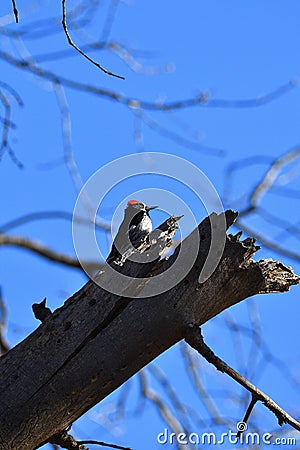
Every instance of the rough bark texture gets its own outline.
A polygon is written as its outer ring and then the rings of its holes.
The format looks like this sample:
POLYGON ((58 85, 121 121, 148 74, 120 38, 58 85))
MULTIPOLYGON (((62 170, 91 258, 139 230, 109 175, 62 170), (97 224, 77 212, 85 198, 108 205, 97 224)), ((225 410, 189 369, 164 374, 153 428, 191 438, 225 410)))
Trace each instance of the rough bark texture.
MULTIPOLYGON (((240 235, 228 235, 221 260, 217 268, 207 281, 199 284, 199 274, 209 251, 211 239, 211 225, 217 228, 225 216, 213 214, 202 222, 196 230, 182 242, 171 258, 159 262, 159 256, 164 246, 170 244, 170 240, 175 231, 175 217, 164 230, 156 231, 153 260, 141 265, 128 261, 118 270, 141 277, 162 272, 172 265, 181 251, 188 253, 195 243, 195 235, 200 236, 201 245, 193 266, 187 275, 173 288, 157 296, 146 298, 131 298, 147 287, 146 279, 136 280, 123 287, 123 295, 114 295, 90 281, 43 322, 31 335, 0 359, 0 390, 1 394, 0 411, 0 448, 4 450, 30 450, 38 447, 52 436, 62 430, 118 387, 144 366, 184 337, 188 324, 201 325, 227 308, 254 294, 287 291, 291 285, 299 283, 299 279, 290 268, 277 261, 269 260, 254 262, 251 258, 257 249, 253 239, 239 240, 240 235)), ((99 276, 111 279, 112 285, 119 282, 106 265, 99 276)), ((226 211, 227 228, 233 223, 237 214, 231 211, 226 211)))

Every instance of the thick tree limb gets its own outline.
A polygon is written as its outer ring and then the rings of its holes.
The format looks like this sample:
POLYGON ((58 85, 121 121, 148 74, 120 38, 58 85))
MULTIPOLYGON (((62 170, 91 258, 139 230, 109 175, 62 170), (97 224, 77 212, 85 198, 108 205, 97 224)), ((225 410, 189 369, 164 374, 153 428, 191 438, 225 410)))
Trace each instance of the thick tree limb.
MULTIPOLYGON (((146 264, 134 263, 128 260, 121 267, 121 273, 137 277, 117 287, 124 290, 119 294, 113 294, 90 281, 47 318, 31 335, 0 359, 0 390, 1 394, 0 411, 0 446, 5 450, 30 450, 39 446, 64 429, 85 412, 112 392, 134 374, 160 354, 185 337, 187 325, 200 326, 224 310, 250 296, 260 293, 287 291, 291 285, 299 283, 299 277, 289 268, 278 262, 270 260, 255 262, 251 259, 257 249, 253 239, 239 240, 240 234, 226 237, 224 250, 219 256, 221 260, 213 274, 205 281, 202 275, 211 246, 211 231, 221 230, 225 219, 228 228, 235 221, 237 214, 229 210, 223 215, 213 214, 202 222, 176 249, 171 258, 160 261, 159 256, 165 245, 169 245, 175 230, 155 230, 153 240, 158 243, 144 252, 149 259, 146 264), (170 268, 183 254, 183 263, 194 248, 197 236, 201 241, 193 265, 181 281, 170 268), (143 297, 143 293, 150 292, 149 287, 157 285, 156 276, 167 269, 171 270, 167 273, 178 282, 173 288, 154 296, 143 297), (202 280, 199 284, 199 273, 202 280)), ((107 264, 98 276, 100 282, 110 282, 114 289, 119 282, 120 274, 113 271, 107 264)))

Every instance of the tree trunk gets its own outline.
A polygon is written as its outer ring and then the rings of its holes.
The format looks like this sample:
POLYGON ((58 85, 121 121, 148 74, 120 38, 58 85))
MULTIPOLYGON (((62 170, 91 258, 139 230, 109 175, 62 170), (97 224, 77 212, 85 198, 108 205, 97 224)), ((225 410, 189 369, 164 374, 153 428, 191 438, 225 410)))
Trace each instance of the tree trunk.
MULTIPOLYGON (((128 261, 117 269, 124 274, 134 274, 136 278, 126 285, 120 283, 118 276, 109 266, 105 265, 98 278, 122 290, 122 295, 114 294, 90 281, 53 313, 28 337, 0 359, 0 390, 1 394, 0 411, 0 448, 4 450, 29 450, 39 447, 52 436, 65 428, 93 406, 112 392, 143 367, 184 337, 188 324, 201 325, 224 310, 250 296, 260 293, 287 291, 291 285, 299 283, 299 279, 290 268, 272 260, 254 262, 251 258, 257 249, 253 239, 238 240, 240 236, 227 235, 220 262, 214 272, 205 282, 205 273, 199 281, 199 275, 204 267, 211 245, 211 230, 222 229, 222 220, 229 228, 238 214, 228 210, 225 215, 213 214, 202 222, 196 230, 181 243, 169 259, 159 260, 162 248, 170 244, 170 240, 175 231, 174 222, 155 234, 154 254, 147 264, 139 264, 128 261), (194 263, 186 275, 172 288, 154 296, 143 297, 143 292, 150 292, 151 284, 157 275, 172 267, 182 251, 183 259, 194 249, 196 236, 201 240, 194 263)), ((170 271, 170 279, 178 276, 170 271)))

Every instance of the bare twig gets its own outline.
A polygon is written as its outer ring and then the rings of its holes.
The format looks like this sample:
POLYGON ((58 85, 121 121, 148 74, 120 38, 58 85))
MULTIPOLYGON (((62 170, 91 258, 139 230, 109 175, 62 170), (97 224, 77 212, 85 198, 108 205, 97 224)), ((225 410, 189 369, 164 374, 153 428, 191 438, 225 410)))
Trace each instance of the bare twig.
POLYGON ((217 410, 216 406, 205 388, 202 384, 198 375, 196 367, 191 354, 190 353, 188 348, 184 342, 181 345, 182 356, 183 356, 187 371, 189 375, 191 382, 194 386, 199 395, 199 397, 205 408, 209 414, 213 419, 215 423, 220 424, 225 422, 220 415, 218 410, 217 410))
POLYGON ((143 123, 141 119, 138 115, 135 114, 134 117, 134 141, 138 152, 142 152, 145 150, 144 133, 143 127, 143 123))
POLYGON ((0 100, 4 108, 5 113, 3 131, 2 136, 2 140, 0 148, 0 158, 1 158, 5 150, 8 149, 9 145, 8 141, 8 137, 10 126, 9 127, 10 121, 11 110, 9 102, 7 98, 1 90, 0 92, 0 100))
POLYGON ((57 99, 61 115, 62 125, 62 132, 64 148, 64 157, 66 165, 76 190, 78 195, 83 186, 83 183, 76 164, 74 157, 72 148, 71 125, 71 118, 65 93, 63 88, 60 83, 54 83, 54 89, 57 99))
POLYGON ((107 42, 108 39, 111 32, 112 27, 117 11, 120 1, 121 0, 111 0, 109 7, 108 13, 106 17, 105 21, 101 35, 101 40, 107 42))
MULTIPOLYGON (((9 235, 4 234, 0 234, 0 246, 12 246, 26 249, 39 255, 51 261, 57 262, 61 264, 80 269, 82 270, 82 267, 78 259, 50 249, 38 242, 21 236, 9 235)), ((91 268, 100 269, 101 264, 96 262, 91 261, 90 264, 91 268)))
POLYGON ((199 142, 195 142, 191 140, 186 138, 179 134, 163 126, 158 122, 151 117, 140 110, 141 109, 132 108, 133 113, 141 120, 151 129, 160 135, 169 139, 176 143, 189 149, 208 153, 213 156, 223 157, 225 154, 224 150, 200 144, 199 142))
POLYGON ((251 329, 251 347, 248 354, 248 361, 246 365, 246 369, 245 376, 248 378, 253 376, 254 374, 259 355, 259 351, 263 352, 262 331, 261 321, 256 304, 255 300, 250 300, 246 303, 251 329))
MULTIPOLYGON (((117 41, 104 41, 93 41, 87 44, 81 45, 81 50, 85 52, 89 51, 90 52, 107 50, 118 56, 129 68, 135 72, 150 75, 161 73, 170 73, 175 68, 171 63, 167 63, 162 66, 144 65, 137 60, 134 49, 129 48, 117 41)), ((71 58, 79 55, 71 49, 64 50, 60 50, 44 53, 34 55, 33 58, 36 62, 40 62, 71 58)))
POLYGON ((187 330, 185 340, 190 345, 210 363, 214 365, 217 369, 228 375, 255 396, 256 401, 261 401, 277 418, 279 425, 283 425, 283 423, 287 423, 300 432, 300 423, 298 422, 285 411, 276 404, 272 399, 241 375, 229 366, 225 362, 215 355, 209 347, 205 343, 201 334, 201 330, 198 326, 190 325, 187 330))
MULTIPOLYGON (((47 38, 49 36, 61 32, 61 15, 49 17, 42 19, 33 20, 27 25, 21 26, 16 29, 3 26, 7 24, 7 22, 0 21, 0 34, 4 35, 10 38, 17 39, 21 38, 30 40, 47 38)), ((91 21, 93 16, 92 10, 99 2, 81 2, 68 11, 69 27, 78 29, 91 21)), ((26 8, 23 8, 23 11, 29 13, 36 9, 36 5, 32 4, 26 8)))
POLYGON ((296 261, 300 261, 300 254, 291 250, 285 248, 278 244, 278 243, 271 240, 261 233, 254 230, 248 226, 244 224, 242 220, 237 220, 236 224, 239 228, 250 236, 252 236, 260 243, 266 247, 280 254, 292 259, 296 261))
POLYGON ((180 423, 172 413, 170 409, 167 407, 166 403, 158 394, 158 393, 148 387, 148 384, 146 376, 145 370, 141 370, 139 373, 139 377, 141 384, 141 388, 142 394, 146 399, 150 400, 157 409, 161 417, 170 427, 177 436, 184 431, 180 423))
POLYGON ((185 431, 188 431, 189 426, 188 421, 188 412, 186 406, 182 403, 177 394, 175 390, 172 386, 170 380, 166 377, 161 369, 157 366, 153 364, 150 364, 147 369, 152 375, 161 385, 174 408, 180 415, 182 424, 184 425, 185 431))
POLYGON ((126 447, 114 444, 109 444, 102 441, 92 440, 86 440, 82 441, 78 441, 78 444, 88 444, 97 445, 105 447, 109 447, 114 449, 125 450, 133 450, 129 447, 126 447))
POLYGON ((249 350, 248 363, 245 371, 246 375, 244 376, 248 378, 254 374, 261 376, 263 371, 267 366, 267 364, 272 364, 277 370, 281 372, 284 379, 289 381, 293 385, 295 389, 299 389, 300 385, 300 381, 294 375, 288 362, 283 361, 282 359, 273 354, 263 338, 262 330, 255 306, 255 302, 248 300, 247 305, 250 310, 250 316, 251 328, 241 324, 238 325, 240 335, 242 334, 252 340, 253 344, 251 350, 249 350), (256 363, 256 372, 255 369, 255 362, 258 357, 261 351, 261 362, 256 363))
POLYGON ((273 162, 261 181, 255 186, 250 196, 249 203, 249 207, 245 210, 240 212, 240 216, 245 215, 254 210, 257 205, 259 200, 271 187, 274 183, 277 177, 279 172, 282 168, 282 167, 296 159, 300 154, 300 147, 296 147, 282 156, 278 158, 273 162))
POLYGON ((78 52, 93 64, 100 69, 105 73, 108 75, 118 78, 123 79, 125 79, 125 77, 115 74, 107 69, 105 68, 93 59, 90 57, 74 43, 69 33, 67 22, 66 0, 62 0, 62 25, 69 44, 78 52))
POLYGON ((58 75, 39 66, 34 64, 30 61, 16 58, 10 54, 0 49, 0 58, 6 62, 26 71, 32 72, 39 77, 49 80, 55 83, 59 83, 74 90, 85 92, 111 100, 116 101, 129 107, 141 108, 141 109, 157 111, 166 111, 177 110, 192 107, 219 108, 256 108, 267 104, 277 99, 297 86, 297 82, 293 80, 290 81, 262 97, 245 100, 240 100, 208 99, 206 95, 199 95, 193 98, 168 102, 150 102, 128 97, 118 92, 109 90, 93 85, 80 82, 58 75))
POLYGON ((18 10, 16 5, 16 1, 14 0, 12 0, 13 11, 15 18, 16 23, 20 22, 19 21, 19 15, 18 10))
POLYGON ((281 233, 277 236, 276 240, 283 239, 288 233, 292 233, 295 238, 300 239, 300 227, 293 225, 288 221, 283 218, 271 213, 263 208, 258 206, 256 209, 256 213, 260 215, 265 221, 273 225, 282 229, 281 233))
POLYGON ((1 90, 0 92, 0 101, 2 104, 5 112, 5 116, 3 120, 3 126, 2 141, 0 147, 0 159, 1 159, 4 152, 6 151, 9 155, 12 161, 21 169, 23 168, 23 164, 18 160, 15 154, 9 144, 9 133, 11 126, 11 107, 7 97, 1 90))
MULTIPOLYGON (((271 164, 274 160, 272 156, 258 155, 247 157, 233 162, 228 165, 226 169, 224 189, 224 193, 223 196, 226 204, 232 204, 232 200, 230 196, 232 188, 232 184, 233 174, 237 171, 250 167, 250 166, 259 165, 271 164)), ((237 205, 238 200, 236 198, 235 202, 237 205)))
POLYGON ((107 49, 111 51, 119 57, 129 68, 135 72, 150 75, 161 73, 171 73, 174 69, 174 64, 168 63, 163 66, 146 66, 139 62, 137 60, 134 56, 132 51, 131 51, 123 45, 116 41, 112 41, 107 44, 107 49))
POLYGON ((242 344, 241 334, 239 331, 239 325, 235 318, 231 316, 231 314, 230 310, 226 310, 223 314, 225 325, 227 330, 230 332, 230 336, 234 350, 235 356, 236 361, 240 368, 245 366, 245 357, 242 344))
MULTIPOLYGON (((258 398, 256 395, 257 394, 252 393, 252 397, 249 405, 242 421, 243 424, 247 424, 248 421, 255 405, 259 399, 258 398)), ((240 437, 244 431, 243 428, 240 428, 239 430, 238 428, 237 438, 241 438, 240 437)), ((246 427, 245 428, 246 430, 246 427)))
POLYGON ((126 403, 129 396, 130 390, 132 386, 132 381, 130 378, 122 388, 121 388, 119 397, 116 404, 116 414, 118 419, 122 419, 124 416, 126 403))
MULTIPOLYGON (((258 156, 244 159, 231 165, 227 171, 226 182, 226 190, 225 194, 226 202, 232 204, 232 200, 228 196, 231 185, 231 179, 233 171, 255 164, 268 164, 268 169, 259 182, 251 189, 249 194, 245 193, 238 201, 246 204, 241 211, 237 223, 238 227, 249 235, 255 237, 260 243, 274 251, 297 261, 300 261, 300 253, 290 246, 284 247, 281 242, 290 235, 299 240, 300 236, 300 228, 289 220, 286 219, 283 213, 279 216, 272 212, 267 211, 264 207, 260 205, 262 197, 269 192, 276 193, 275 189, 278 176, 283 167, 299 158, 300 154, 300 147, 298 146, 275 159, 273 159, 258 156), (274 227, 279 227, 282 231, 274 238, 268 237, 263 232, 254 230, 251 226, 246 223, 245 219, 249 217, 255 214, 271 224, 274 227)), ((293 190, 293 196, 299 199, 300 193, 293 190)))
MULTIPOLYGON (((65 162, 71 178, 76 190, 77 194, 82 190, 83 184, 77 165, 74 158, 72 146, 71 127, 71 118, 65 93, 64 89, 60 83, 55 83, 54 87, 60 110, 62 123, 62 129, 64 149, 64 156, 65 162)), ((88 213, 92 222, 94 221, 94 209, 90 200, 84 190, 82 195, 85 201, 85 206, 88 213)))
POLYGON ((80 224, 88 226, 94 226, 100 229, 110 231, 111 227, 110 223, 98 218, 95 219, 95 222, 85 218, 81 217, 74 217, 72 213, 65 211, 40 211, 38 212, 28 213, 10 221, 0 225, 0 232, 4 233, 17 227, 33 221, 39 220, 50 219, 64 219, 69 221, 73 221, 80 224))
MULTIPOLYGON (((56 61, 61 59, 65 60, 71 58, 79 56, 78 53, 74 52, 72 48, 66 48, 68 49, 54 51, 45 53, 35 54, 32 58, 37 62, 42 62, 55 60, 56 61)), ((97 42, 93 42, 88 44, 82 45, 81 49, 85 52, 89 50, 91 52, 95 51, 104 50, 109 48, 110 43, 106 43, 102 41, 97 42)))
MULTIPOLYGON (((11 129, 16 128, 14 123, 11 120, 11 106, 9 100, 7 96, 4 92, 0 91, 0 102, 2 103, 4 110, 4 118, 1 118, 1 122, 3 123, 3 127, 2 140, 0 148, 0 159, 5 151, 8 153, 11 159, 19 168, 23 168, 23 164, 19 161, 14 152, 10 146, 9 141, 9 133, 11 129)), ((10 94, 18 104, 20 107, 23 106, 23 102, 21 98, 15 89, 14 89, 8 84, 0 80, 0 86, 10 94)))
POLYGON ((11 94, 20 107, 24 106, 23 100, 22 99, 18 92, 11 86, 7 83, 3 81, 0 81, 0 86, 1 86, 7 91, 11 94))

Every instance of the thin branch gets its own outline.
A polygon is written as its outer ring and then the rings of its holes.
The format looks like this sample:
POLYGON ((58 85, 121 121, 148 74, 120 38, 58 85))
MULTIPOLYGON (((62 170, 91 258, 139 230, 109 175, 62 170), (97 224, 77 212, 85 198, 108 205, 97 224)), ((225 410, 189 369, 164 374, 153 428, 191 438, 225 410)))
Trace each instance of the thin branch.
POLYGON ((280 427, 283 423, 287 423, 300 432, 300 423, 293 418, 287 412, 281 408, 269 397, 266 394, 229 366, 225 362, 215 355, 209 347, 205 344, 199 327, 191 324, 187 330, 185 339, 188 344, 192 347, 210 363, 214 365, 216 369, 228 375, 251 393, 257 400, 255 401, 260 401, 276 416, 280 427))
MULTIPOLYGON (((26 249, 43 257, 51 261, 57 262, 61 264, 80 269, 82 270, 82 267, 78 259, 50 249, 42 244, 36 241, 20 236, 1 234, 0 232, 0 246, 12 246, 26 249)), ((101 264, 96 262, 90 261, 89 265, 96 270, 101 268, 101 264)))
POLYGON ((286 249, 280 246, 277 242, 273 241, 270 240, 260 233, 254 230, 247 226, 242 223, 242 221, 238 219, 236 222, 236 224, 241 230, 254 238, 260 243, 264 246, 282 255, 292 259, 299 262, 300 260, 300 254, 291 250, 286 249))
MULTIPOLYGON (((107 50, 118 56, 129 68, 135 72, 150 75, 161 73, 169 73, 174 70, 174 66, 170 62, 161 67, 145 65, 141 64, 136 58, 134 49, 129 48, 117 41, 95 41, 81 46, 81 50, 85 52, 89 51, 92 52, 102 50, 107 50)), ((37 54, 32 57, 37 62, 43 62, 47 61, 71 58, 78 56, 79 54, 68 48, 67 50, 59 50, 51 52, 37 54)))
POLYGON ((14 0, 12 0, 13 11, 15 18, 16 23, 19 23, 19 15, 18 10, 16 5, 16 1, 14 0))
POLYGON ((2 140, 0 148, 0 159, 1 159, 5 150, 9 148, 8 138, 10 126, 9 127, 10 122, 11 108, 8 100, 4 93, 0 90, 0 100, 3 106, 5 113, 3 131, 2 136, 2 140))
POLYGON ((248 353, 248 361, 246 365, 246 372, 245 376, 248 378, 254 375, 256 366, 258 362, 259 352, 260 350, 263 354, 263 348, 262 335, 263 335, 260 317, 255 300, 251 300, 246 303, 250 324, 252 337, 251 335, 251 346, 248 353))
POLYGON ((60 83, 65 86, 75 90, 85 92, 111 100, 116 101, 131 108, 139 108, 147 110, 162 111, 166 111, 182 109, 192 107, 219 108, 255 108, 260 107, 276 100, 286 94, 297 86, 297 81, 292 80, 281 86, 263 97, 245 100, 208 99, 206 95, 199 95, 194 98, 168 102, 151 102, 127 97, 120 93, 115 91, 111 91, 97 86, 83 83, 61 76, 59 76, 54 73, 34 64, 30 61, 15 58, 10 54, 0 49, 0 58, 4 61, 17 67, 35 74, 39 77, 49 80, 55 83, 60 83))
POLYGON ((226 330, 230 331, 230 336, 232 343, 232 348, 233 346, 236 361, 240 368, 245 366, 245 357, 244 352, 239 325, 235 319, 231 316, 231 312, 230 310, 226 310, 223 314, 226 330))
MULTIPOLYGON (((253 410, 255 405, 259 399, 258 399, 257 395, 252 393, 252 396, 251 401, 247 409, 243 419, 242 422, 243 424, 247 424, 248 421, 253 410)), ((241 427, 238 429, 237 438, 240 438, 243 432, 246 428, 245 426, 243 431, 243 428, 241 427)))
POLYGON ((254 210, 258 203, 260 198, 272 187, 282 167, 296 159, 300 154, 300 147, 298 146, 285 154, 279 158, 275 159, 261 181, 255 186, 250 196, 249 203, 249 207, 245 210, 240 212, 240 216, 245 215, 254 210))
POLYGON ((137 152, 141 152, 145 151, 144 132, 143 127, 143 123, 140 117, 135 114, 134 115, 134 126, 133 124, 134 132, 134 141, 136 146, 137 152))
MULTIPOLYGON (((15 124, 11 120, 11 106, 7 96, 0 90, 0 102, 2 103, 4 110, 4 118, 1 117, 0 119, 3 124, 2 142, 0 148, 0 160, 5 151, 9 154, 12 161, 16 164, 18 168, 23 169, 23 164, 19 161, 14 152, 10 146, 9 141, 9 134, 11 129, 16 128, 15 124)), ((8 92, 14 99, 20 107, 23 106, 23 102, 21 98, 15 89, 14 89, 8 84, 0 80, 0 86, 8 92)))
MULTIPOLYGON (((83 184, 77 165, 74 158, 72 146, 71 125, 71 118, 68 106, 67 100, 64 89, 60 83, 54 83, 54 88, 58 102, 60 110, 62 123, 62 129, 64 149, 64 157, 67 168, 76 190, 77 194, 82 190, 83 184)), ((85 191, 84 190, 83 194, 86 209, 89 214, 91 221, 94 222, 94 209, 92 204, 85 191)))
MULTIPOLYGON (((266 164, 271 164, 274 160, 271 156, 259 155, 256 155, 248 157, 230 163, 226 169, 225 177, 224 190, 223 196, 226 204, 232 204, 232 199, 230 198, 230 194, 232 187, 232 182, 233 174, 237 171, 246 167, 257 165, 266 164)), ((237 203, 240 200, 236 200, 237 203)))
POLYGON ((181 417, 181 422, 183 425, 186 433, 190 427, 189 422, 188 412, 186 407, 181 401, 177 395, 176 390, 172 387, 171 383, 160 368, 154 364, 150 364, 147 369, 152 375, 161 385, 174 408, 178 413, 181 417))
POLYGON ((96 218, 95 222, 85 218, 81 217, 74 217, 72 213, 65 211, 39 211, 41 212, 28 213, 1 225, 0 226, 0 233, 3 233, 30 222, 38 220, 49 219, 64 219, 69 221, 73 221, 80 224, 88 226, 94 226, 98 228, 103 230, 110 231, 111 227, 110 223, 105 221, 101 219, 96 218))
POLYGON ((129 68, 135 72, 144 74, 151 75, 162 73, 169 73, 174 71, 174 65, 170 63, 165 64, 163 67, 155 66, 145 66, 141 63, 137 61, 132 52, 123 45, 115 41, 113 41, 107 44, 107 49, 111 51, 119 57, 129 68))
POLYGON ((0 116, 0 122, 5 126, 7 126, 7 124, 10 128, 15 130, 16 129, 16 125, 15 123, 11 121, 7 122, 7 119, 3 117, 0 116))
POLYGON ((296 189, 288 188, 285 186, 277 186, 275 185, 274 187, 273 185, 269 191, 269 193, 274 195, 286 197, 291 198, 296 198, 298 201, 300 197, 300 191, 296 189))
MULTIPOLYGON (((239 332, 253 341, 253 349, 249 353, 248 361, 251 362, 251 369, 254 374, 253 360, 255 362, 254 354, 256 359, 261 351, 261 362, 256 364, 257 369, 256 373, 262 376, 262 370, 266 368, 267 364, 272 364, 274 368, 278 370, 282 375, 284 379, 289 380, 290 383, 293 384, 295 389, 299 389, 300 385, 300 381, 296 378, 292 372, 289 364, 273 354, 262 337, 262 328, 260 325, 260 321, 256 314, 251 313, 252 317, 250 318, 251 324, 251 328, 239 323, 239 332)), ((248 363, 248 368, 246 369, 247 379, 251 374, 249 369, 250 363, 248 363)), ((252 311, 255 304, 256 303, 247 301, 247 306, 252 305, 252 311)))
MULTIPOLYGON (((158 394, 158 393, 148 387, 148 385, 145 370, 141 370, 139 373, 139 377, 141 384, 142 395, 147 399, 150 400, 157 409, 161 417, 166 423, 173 431, 177 435, 183 432, 180 422, 175 417, 167 406, 165 402, 158 394)), ((181 447, 179 443, 180 449, 181 447)))
MULTIPOLYGON (((33 58, 36 62, 42 62, 55 60, 56 61, 61 59, 66 60, 64 59, 72 58, 80 55, 69 48, 67 49, 54 51, 52 52, 42 53, 34 55, 33 58)), ((88 50, 92 52, 95 51, 109 49, 110 43, 100 41, 98 42, 94 42, 86 44, 81 47, 82 51, 86 52, 88 50)))
POLYGON ((114 449, 127 450, 133 450, 129 447, 119 446, 120 445, 113 444, 109 444, 101 441, 91 440, 86 440, 82 441, 77 441, 79 445, 80 444, 86 444, 99 445, 105 447, 109 447, 114 449))
POLYGON ((159 367, 153 364, 149 364, 148 370, 153 376, 161 384, 164 389, 170 400, 173 404, 175 409, 179 412, 183 414, 186 414, 186 409, 178 397, 174 389, 171 385, 170 382, 159 367))
POLYGON ((193 358, 189 351, 189 348, 183 343, 181 343, 181 347, 182 355, 183 356, 187 371, 189 374, 189 379, 199 395, 199 398, 203 404, 208 413, 213 419, 215 423, 220 424, 226 423, 221 416, 214 403, 210 395, 208 395, 207 391, 202 384, 198 375, 193 358))
POLYGON ((62 0, 62 25, 69 44, 83 56, 93 64, 100 69, 106 74, 120 79, 125 79, 125 77, 115 74, 102 66, 100 64, 90 57, 74 43, 69 33, 67 23, 67 21, 66 0, 62 0))
POLYGON ((120 1, 121 0, 111 0, 108 13, 106 17, 105 21, 101 35, 101 40, 105 41, 105 43, 108 39, 111 32, 112 27, 117 11, 120 1))
POLYGON ((11 127, 11 107, 7 97, 1 90, 0 93, 0 101, 2 104, 5 112, 5 116, 3 120, 3 126, 2 141, 0 147, 0 161, 5 151, 8 153, 12 161, 16 164, 18 168, 22 169, 23 165, 18 159, 9 144, 9 134, 11 127))
POLYGON ((13 97, 20 107, 23 107, 24 105, 24 103, 21 97, 17 91, 11 86, 7 83, 2 81, 0 81, 0 86, 1 86, 9 92, 13 97))
POLYGON ((72 146, 71 125, 71 118, 66 96, 63 88, 60 83, 54 83, 54 89, 57 99, 61 115, 62 127, 62 132, 64 148, 64 157, 66 165, 78 195, 83 186, 83 183, 80 175, 74 158, 72 146))
MULTIPOLYGON (((4 26, 5 22, 0 21, 0 34, 1 34, 14 39, 24 38, 22 39, 37 39, 46 38, 51 35, 61 32, 61 15, 58 16, 50 17, 43 19, 32 20, 28 25, 18 27, 18 29, 12 29, 4 26)), ((93 14, 90 14, 91 11, 90 2, 81 2, 68 11, 68 17, 71 22, 69 28, 79 28, 87 24, 92 20, 93 14)), ((22 10, 29 14, 37 8, 34 4, 22 10)), ((96 5, 100 3, 95 1, 96 5)))
POLYGON ((276 240, 283 239, 290 233, 295 237, 295 238, 300 239, 300 227, 298 227, 285 220, 281 217, 279 217, 260 207, 256 207, 256 213, 260 215, 265 221, 273 225, 282 229, 282 231, 276 236, 276 240))
POLYGON ((216 148, 203 145, 199 143, 186 138, 179 134, 163 126, 147 114, 146 114, 139 109, 132 108, 133 113, 143 121, 148 127, 156 132, 160 135, 166 138, 171 140, 176 143, 189 149, 208 153, 213 156, 223 157, 225 154, 224 150, 216 148))
MULTIPOLYGON (((249 165, 268 163, 268 169, 260 181, 251 189, 250 194, 244 194, 238 201, 243 203, 247 202, 245 207, 241 210, 237 222, 238 227, 248 234, 254 237, 262 244, 266 247, 289 258, 300 261, 300 253, 296 251, 298 249, 289 247, 286 248, 281 245, 283 240, 292 235, 295 239, 299 239, 300 235, 300 228, 292 223, 286 220, 283 215, 279 216, 269 212, 259 205, 262 197, 268 192, 273 193, 276 187, 275 183, 282 168, 299 158, 300 154, 300 147, 299 145, 278 158, 270 160, 263 157, 247 158, 232 164, 227 171, 226 180, 226 190, 225 194, 226 202, 231 202, 228 194, 231 186, 231 178, 233 172, 249 165), (275 227, 279 227, 282 231, 276 236, 271 239, 266 237, 265 233, 253 230, 249 225, 245 224, 245 218, 251 215, 256 214, 264 220, 270 223, 275 227)), ((299 193, 292 192, 295 194, 299 197, 299 193)))
POLYGON ((116 404, 116 413, 117 419, 121 419, 124 418, 125 412, 126 403, 131 389, 132 387, 132 381, 130 378, 126 383, 126 384, 122 386, 119 397, 116 404))

